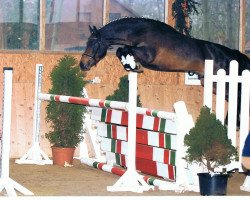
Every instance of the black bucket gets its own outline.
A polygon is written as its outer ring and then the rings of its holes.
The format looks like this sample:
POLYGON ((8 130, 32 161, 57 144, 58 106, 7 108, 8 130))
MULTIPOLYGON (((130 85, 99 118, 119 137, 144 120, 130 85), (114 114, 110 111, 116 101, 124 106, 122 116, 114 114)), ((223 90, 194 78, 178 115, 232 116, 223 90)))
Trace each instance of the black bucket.
POLYGON ((215 174, 212 176, 208 173, 198 173, 199 179, 200 190, 200 194, 204 196, 217 195, 226 195, 227 189, 228 174, 215 174))

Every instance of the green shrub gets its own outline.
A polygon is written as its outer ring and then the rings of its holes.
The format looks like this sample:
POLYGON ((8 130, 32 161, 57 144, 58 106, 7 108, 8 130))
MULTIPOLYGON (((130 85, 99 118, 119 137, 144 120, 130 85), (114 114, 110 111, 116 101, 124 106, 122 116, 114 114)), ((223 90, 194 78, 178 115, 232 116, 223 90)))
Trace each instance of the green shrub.
MULTIPOLYGON (((81 132, 83 121, 83 112, 85 112, 85 107, 81 105, 77 105, 50 101, 46 108, 46 121, 51 123, 51 131, 45 134, 45 136, 50 142, 53 146, 60 147, 75 147, 79 144, 82 139, 81 132)), ((84 79, 83 81, 84 75, 80 71, 79 66, 75 66, 77 62, 75 58, 71 56, 65 56, 60 59, 58 65, 55 66, 50 75, 52 87, 49 91, 50 94, 64 95, 71 96, 75 96, 79 97, 82 96, 82 90, 85 84, 84 79)))
MULTIPOLYGON (((113 94, 106 97, 106 101, 107 100, 117 101, 128 102, 129 98, 129 88, 128 75, 126 75, 122 77, 121 76, 120 81, 118 85, 118 89, 114 91, 114 93, 113 94)), ((137 95, 137 106, 141 107, 142 103, 141 105, 140 97, 141 96, 137 95)))

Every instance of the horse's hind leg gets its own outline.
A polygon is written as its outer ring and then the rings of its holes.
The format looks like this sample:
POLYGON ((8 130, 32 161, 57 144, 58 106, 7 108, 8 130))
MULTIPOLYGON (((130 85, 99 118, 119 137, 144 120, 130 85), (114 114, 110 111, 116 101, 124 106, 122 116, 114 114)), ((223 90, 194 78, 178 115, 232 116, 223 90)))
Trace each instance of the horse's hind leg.
POLYGON ((150 68, 149 66, 150 66, 155 59, 156 55, 156 49, 151 47, 145 43, 144 42, 132 47, 131 46, 131 50, 132 54, 135 58, 139 64, 137 64, 145 67, 150 68))

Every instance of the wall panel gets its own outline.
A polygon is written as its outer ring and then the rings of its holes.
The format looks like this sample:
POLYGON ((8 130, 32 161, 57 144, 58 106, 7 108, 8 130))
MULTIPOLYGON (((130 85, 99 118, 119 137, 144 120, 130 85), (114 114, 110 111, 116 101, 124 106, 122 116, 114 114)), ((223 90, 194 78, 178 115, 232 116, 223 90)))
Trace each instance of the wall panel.
MULTIPOLYGON (((3 67, 10 66, 14 68, 13 75, 13 90, 12 113, 12 124, 11 147, 11 157, 17 158, 23 155, 31 146, 32 140, 34 92, 35 72, 35 66, 38 62, 44 65, 43 86, 42 90, 46 93, 50 87, 50 83, 49 74, 58 61, 65 54, 59 53, 17 52, 18 53, 6 52, 0 53, 0 64, 1 72, 3 67)), ((180 100, 184 100, 190 113, 196 118, 202 105, 203 97, 203 88, 200 86, 184 86, 184 73, 172 73, 151 71, 145 69, 144 73, 138 75, 138 92, 141 97, 142 105, 146 107, 169 111, 173 110, 173 103, 180 100)), ((90 80, 97 76, 101 78, 101 84, 86 85, 89 97, 94 98, 99 98, 103 99, 108 95, 112 94, 115 89, 117 89, 120 77, 127 74, 114 54, 110 53, 106 58, 101 61, 98 65, 86 73, 86 80, 90 80)), ((48 141, 44 136, 49 129, 49 124, 45 122, 45 111, 46 103, 42 103, 41 122, 41 148, 49 155, 51 155, 50 145, 48 141)), ((0 75, 0 98, 2 98, 2 81, 3 77, 2 73, 0 75)), ((2 116, 2 101, 0 101, 0 119, 2 116)), ((80 60, 80 53, 78 54, 71 54, 80 60)), ((3 130, 0 124, 0 133, 3 130)))

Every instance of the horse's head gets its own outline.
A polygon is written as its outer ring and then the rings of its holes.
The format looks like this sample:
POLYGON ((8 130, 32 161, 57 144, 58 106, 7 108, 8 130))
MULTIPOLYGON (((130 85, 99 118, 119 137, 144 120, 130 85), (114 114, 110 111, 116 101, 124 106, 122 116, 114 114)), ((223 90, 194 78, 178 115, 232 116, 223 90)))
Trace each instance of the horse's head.
POLYGON ((94 25, 93 28, 89 26, 90 32, 91 34, 87 42, 87 46, 85 51, 82 55, 80 62, 80 68, 83 70, 90 70, 91 67, 95 65, 105 56, 107 52, 108 46, 102 38, 100 34, 100 32, 94 25))

